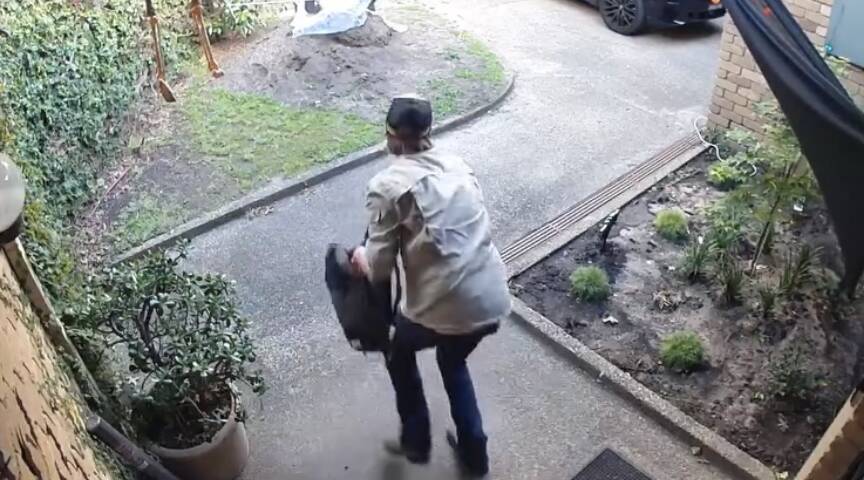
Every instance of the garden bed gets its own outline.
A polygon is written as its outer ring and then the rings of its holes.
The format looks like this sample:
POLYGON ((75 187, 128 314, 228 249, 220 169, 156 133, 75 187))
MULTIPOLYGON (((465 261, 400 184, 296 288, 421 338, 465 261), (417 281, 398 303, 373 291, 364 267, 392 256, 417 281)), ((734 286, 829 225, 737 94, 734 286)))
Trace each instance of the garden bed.
POLYGON ((860 321, 864 303, 844 301, 833 294, 841 259, 823 204, 816 198, 790 207, 790 215, 775 224, 772 240, 751 273, 749 261, 754 255, 760 230, 741 222, 739 235, 728 245, 719 244, 720 232, 731 230, 729 217, 718 213, 731 194, 709 186, 706 175, 714 155, 705 153, 623 208, 609 231, 607 243, 602 249, 602 222, 513 280, 514 293, 525 303, 693 417, 765 463, 790 472, 799 468, 860 376, 864 328, 860 321), (683 213, 688 225, 679 239, 671 240, 658 233, 655 220, 658 213, 671 210, 683 213), (610 295, 604 300, 590 302, 590 297, 604 298, 604 291, 585 289, 597 280, 588 274, 571 281, 572 272, 582 266, 598 266, 608 277, 610 295), (675 333, 685 336, 695 332, 696 343, 687 338, 662 356, 663 342, 675 333), (688 277, 699 251, 706 253, 692 279, 688 277), (738 294, 729 295, 725 283, 739 281, 738 294), (699 343, 704 351, 704 360, 699 361, 699 343), (722 273, 734 270, 738 275, 722 273))
POLYGON ((246 39, 235 39, 213 45, 225 76, 217 79, 209 78, 199 61, 186 81, 174 84, 178 102, 164 105, 130 144, 139 156, 103 201, 90 222, 106 226, 106 243, 117 254, 266 185, 271 180, 295 177, 305 171, 383 140, 383 118, 393 96, 416 91, 432 100, 437 122, 463 114, 497 99, 506 85, 506 73, 497 58, 479 41, 457 31, 454 27, 411 0, 398 0, 380 6, 388 21, 407 26, 406 31, 395 31, 378 16, 371 16, 363 27, 337 35, 292 38, 289 19, 284 18, 271 30, 246 39))

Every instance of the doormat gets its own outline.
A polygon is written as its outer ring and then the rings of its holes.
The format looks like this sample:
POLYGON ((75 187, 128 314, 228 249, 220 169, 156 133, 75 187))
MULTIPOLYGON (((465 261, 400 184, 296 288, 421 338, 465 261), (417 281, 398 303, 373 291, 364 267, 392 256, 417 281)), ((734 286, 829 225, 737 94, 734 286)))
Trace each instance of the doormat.
POLYGON ((581 471, 572 480, 651 480, 650 478, 613 451, 609 449, 605 449, 581 471))

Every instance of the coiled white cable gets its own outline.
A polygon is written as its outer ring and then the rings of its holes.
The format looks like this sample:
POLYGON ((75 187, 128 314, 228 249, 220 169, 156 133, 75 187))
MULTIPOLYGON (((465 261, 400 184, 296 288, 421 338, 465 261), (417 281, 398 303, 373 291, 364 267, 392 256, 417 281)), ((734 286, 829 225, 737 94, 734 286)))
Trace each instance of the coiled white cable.
POLYGON ((709 142, 704 136, 702 131, 704 127, 699 127, 699 121, 702 120, 707 124, 708 119, 704 116, 700 116, 693 119, 693 126, 695 131, 703 145, 714 150, 716 158, 720 161, 724 160, 721 155, 719 147, 717 144, 709 142))

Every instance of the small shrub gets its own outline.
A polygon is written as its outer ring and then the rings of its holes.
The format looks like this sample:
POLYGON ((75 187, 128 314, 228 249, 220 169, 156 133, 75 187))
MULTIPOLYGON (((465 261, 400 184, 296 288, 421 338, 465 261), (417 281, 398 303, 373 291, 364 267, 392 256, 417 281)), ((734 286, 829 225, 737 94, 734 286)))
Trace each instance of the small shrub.
POLYGON ((735 257, 730 252, 724 252, 717 258, 716 277, 720 285, 722 297, 727 305, 736 305, 740 303, 742 289, 745 277, 744 271, 735 257))
POLYGON ((743 237, 747 221, 747 211, 742 206, 740 202, 728 197, 726 199, 709 209, 707 213, 707 217, 710 223, 709 234, 713 244, 720 250, 730 250, 738 248, 739 243, 743 237))
POLYGON ((813 281, 815 274, 815 264, 818 253, 818 249, 814 249, 805 244, 801 247, 796 255, 792 252, 788 252, 785 258, 784 264, 780 280, 779 289, 785 296, 792 296, 798 293, 802 287, 813 281))
POLYGON ((712 243, 699 236, 696 241, 689 244, 686 250, 681 264, 680 269, 684 276, 691 281, 697 281, 705 278, 707 273, 708 265, 710 262, 713 252, 713 247, 712 243))
POLYGON ((723 191, 731 190, 745 182, 745 175, 738 166, 728 161, 722 161, 712 164, 708 171, 708 183, 723 191))
POLYGON ((801 403, 805 403, 811 400, 819 384, 816 376, 811 370, 807 368, 801 347, 796 346, 786 350, 781 356, 773 361, 769 366, 770 376, 769 390, 771 395, 776 398, 785 399, 801 403))
MULTIPOLYGON (((112 344, 120 344, 126 353, 114 361, 124 363, 122 370, 129 373, 125 389, 131 406, 131 419, 138 433, 170 448, 185 448, 210 440, 227 418, 228 409, 239 399, 238 385, 247 384, 255 394, 264 392, 263 378, 254 366, 256 359, 255 346, 248 332, 249 320, 241 315, 232 282, 218 275, 192 273, 179 268, 186 255, 185 243, 170 252, 158 251, 138 260, 106 268, 92 279, 87 302, 75 311, 81 333, 92 336, 92 341, 111 339, 112 344)), ((243 415, 242 404, 236 404, 238 417, 243 415)), ((109 348, 109 343, 102 343, 101 348, 109 348)))
POLYGON ((611 292, 608 276, 602 269, 594 266, 584 266, 576 269, 570 276, 571 292, 578 300, 585 302, 599 302, 608 298, 611 292))
POLYGON ((778 294, 777 289, 770 285, 762 283, 756 285, 756 289, 759 299, 759 312, 762 319, 768 319, 772 318, 776 307, 778 294))
POLYGON ((726 147, 726 151, 732 155, 738 155, 753 150, 755 145, 758 143, 758 139, 752 131, 742 128, 732 128, 724 131, 718 141, 722 145, 726 147))
POLYGON ((688 224, 687 219, 684 213, 677 209, 666 209, 658 213, 654 221, 654 226, 658 233, 665 238, 672 241, 680 241, 688 237, 688 224))
POLYGON ((221 1, 216 0, 209 14, 209 21, 207 25, 208 33, 214 41, 227 36, 231 33, 236 33, 243 37, 251 35, 256 29, 264 24, 261 6, 254 5, 229 8, 221 1))
POLYGON ((701 340, 695 333, 687 331, 682 331, 671 334, 662 341, 660 354, 663 364, 669 368, 678 371, 688 372, 696 369, 703 365, 705 361, 705 354, 703 345, 701 340))

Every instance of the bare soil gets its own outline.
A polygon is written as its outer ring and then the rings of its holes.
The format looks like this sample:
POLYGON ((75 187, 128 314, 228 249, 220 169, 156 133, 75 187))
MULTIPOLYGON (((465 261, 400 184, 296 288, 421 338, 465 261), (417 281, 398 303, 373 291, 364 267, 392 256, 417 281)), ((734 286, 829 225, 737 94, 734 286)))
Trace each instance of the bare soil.
POLYGON ((461 92, 455 106, 438 112, 443 117, 466 111, 489 102, 498 92, 487 82, 458 78, 468 72, 478 72, 485 68, 484 59, 470 50, 463 39, 441 19, 403 1, 385 12, 386 20, 409 25, 407 31, 398 33, 389 28, 380 17, 371 16, 364 27, 336 35, 291 38, 290 25, 286 23, 257 41, 241 55, 234 53, 223 62, 224 77, 213 83, 233 91, 262 94, 288 105, 300 107, 329 108, 355 113, 372 122, 381 123, 390 99, 395 95, 417 92, 435 98, 436 83, 449 82, 461 92))
MULTIPOLYGON (((600 251, 599 226, 582 235, 513 281, 514 290, 519 298, 622 369, 696 419, 767 464, 789 471, 798 470, 861 375, 864 301, 832 303, 824 285, 816 285, 795 299, 777 301, 780 305, 772 320, 764 320, 757 314, 755 289, 746 285, 742 305, 728 308, 718 297, 718 288, 710 282, 689 283, 678 271, 685 246, 657 236, 652 223, 656 212, 666 207, 680 207, 689 217, 692 238, 707 230, 702 210, 724 195, 705 183, 706 158, 699 158, 623 208, 609 236, 606 250, 600 251), (772 369, 789 348, 802 348, 804 367, 818 378, 819 387, 808 402, 785 400, 771 394, 772 369), (670 371, 659 362, 660 339, 680 329, 696 332, 702 339, 710 362, 702 370, 687 374, 670 371), (569 276, 577 265, 595 264, 608 272, 614 295, 601 305, 581 304, 570 295, 569 276)), ((776 252, 801 243, 821 247, 821 262, 829 279, 840 265, 839 251, 823 206, 811 206, 777 235, 776 252)), ((781 261, 768 255, 763 261, 771 270, 781 261)))

